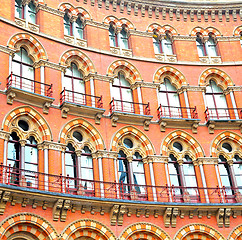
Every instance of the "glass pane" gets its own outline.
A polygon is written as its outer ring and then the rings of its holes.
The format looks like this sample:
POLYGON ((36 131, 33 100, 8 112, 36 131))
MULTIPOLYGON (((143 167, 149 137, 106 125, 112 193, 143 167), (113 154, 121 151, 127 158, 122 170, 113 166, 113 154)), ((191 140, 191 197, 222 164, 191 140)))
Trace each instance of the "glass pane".
POLYGON ((173 55, 172 44, 172 43, 169 37, 167 36, 165 37, 167 38, 162 40, 162 44, 163 52, 167 55, 173 55))
POLYGON ((161 43, 159 39, 154 37, 153 36, 153 41, 154 51, 156 54, 160 54, 162 52, 161 49, 162 51, 161 47, 161 43))
POLYGON ((74 168, 73 166, 66 166, 66 176, 68 176, 74 178, 75 177, 74 168))
POLYGON ((120 100, 121 98, 120 92, 120 88, 118 87, 114 87, 113 85, 111 93, 112 98, 117 99, 115 100, 120 100))
POLYGON ((33 62, 29 56, 28 55, 27 51, 23 48, 21 48, 22 56, 22 62, 27 64, 32 65, 33 63, 33 62))
POLYGON ((37 164, 38 162, 38 155, 37 146, 36 148, 31 146, 27 146, 26 144, 25 149, 25 163, 29 162, 27 163, 37 164))
POLYGON ((65 165, 72 166, 74 166, 74 163, 72 155, 74 154, 69 153, 65 153, 65 165))
POLYGON ((77 37, 81 39, 83 39, 83 26, 82 21, 78 18, 76 21, 76 27, 77 37))
MULTIPOLYGON (((22 77, 32 80, 34 80, 34 68, 30 66, 22 65, 22 77)), ((31 85, 31 81, 29 81, 28 85, 31 85)), ((26 83, 27 85, 27 82, 26 83)))
POLYGON ((81 156, 81 167, 93 168, 91 167, 93 167, 93 163, 92 158, 91 156, 81 156))
POLYGON ((206 47, 208 55, 212 57, 215 56, 217 56, 216 46, 215 42, 212 37, 209 37, 208 41, 206 43, 206 47))
POLYGON ((35 5, 31 2, 28 6, 28 10, 29 18, 28 18, 31 23, 35 24, 36 22, 36 10, 35 5))
POLYGON ((167 91, 172 91, 177 92, 177 88, 176 90, 175 85, 174 87, 168 79, 166 79, 165 78, 164 83, 166 87, 167 91))
POLYGON ((215 108, 215 105, 213 95, 209 95, 207 94, 205 95, 208 108, 215 108))
POLYGON ((16 160, 17 158, 17 154, 16 150, 15 143, 9 142, 8 145, 8 159, 16 160))
POLYGON ((119 74, 119 77, 121 86, 130 87, 130 85, 128 81, 126 80, 124 75, 123 74, 119 74))
POLYGON ((21 0, 15 0, 15 17, 19 18, 23 18, 23 15, 22 2, 21 0))
POLYGON ((81 173, 82 179, 91 180, 93 180, 93 170, 91 169, 82 168, 81 171, 81 173))
MULTIPOLYGON (((33 164, 27 163, 25 163, 25 170, 30 171, 37 172, 38 170, 38 166, 33 164)), ((25 174, 30 174, 28 172, 25 174)))
POLYGON ((197 38, 196 43, 199 57, 200 56, 201 57, 205 56, 204 45, 202 42, 203 41, 199 38, 197 38))

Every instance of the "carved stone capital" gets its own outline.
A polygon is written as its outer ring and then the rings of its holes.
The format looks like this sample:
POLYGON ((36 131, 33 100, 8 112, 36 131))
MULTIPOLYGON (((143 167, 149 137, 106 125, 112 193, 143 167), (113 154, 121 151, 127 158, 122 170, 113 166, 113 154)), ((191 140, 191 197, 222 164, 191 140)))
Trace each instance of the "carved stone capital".
POLYGON ((214 165, 218 164, 218 158, 212 157, 199 157, 201 158, 197 158, 198 163, 199 165, 204 164, 204 165, 207 164, 205 165, 211 164, 209 165, 214 165))

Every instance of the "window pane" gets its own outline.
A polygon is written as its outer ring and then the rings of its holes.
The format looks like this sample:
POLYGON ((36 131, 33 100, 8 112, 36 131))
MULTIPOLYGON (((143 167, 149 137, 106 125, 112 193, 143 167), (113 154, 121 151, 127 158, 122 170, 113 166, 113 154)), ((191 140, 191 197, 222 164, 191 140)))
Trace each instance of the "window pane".
POLYGON ((76 21, 76 27, 77 37, 81 39, 83 39, 83 25, 82 21, 78 18, 76 21))
POLYGON ((153 41, 154 51, 156 54, 160 54, 162 49, 161 48, 161 43, 159 39, 157 38, 159 37, 153 37, 153 41))
POLYGON ((38 162, 38 155, 37 146, 36 148, 31 146, 27 146, 26 144, 25 149, 25 163, 29 162, 27 163, 37 164, 38 162))
POLYGON ((31 1, 29 5, 28 6, 29 21, 34 24, 36 23, 36 10, 35 6, 31 1))

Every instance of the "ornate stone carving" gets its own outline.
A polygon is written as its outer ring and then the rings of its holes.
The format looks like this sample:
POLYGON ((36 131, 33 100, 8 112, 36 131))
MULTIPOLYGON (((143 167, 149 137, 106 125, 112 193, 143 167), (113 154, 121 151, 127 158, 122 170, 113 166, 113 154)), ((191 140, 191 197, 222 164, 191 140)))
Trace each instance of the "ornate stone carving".
POLYGON ((171 207, 167 207, 169 208, 166 208, 163 218, 164 220, 164 224, 167 229, 170 225, 172 212, 172 208, 171 207))
POLYGON ((14 100, 16 96, 17 95, 13 92, 9 92, 7 95, 7 104, 8 104, 12 105, 14 100))
POLYGON ((0 215, 3 215, 4 214, 7 202, 10 200, 11 194, 10 192, 6 191, 0 191, 0 192, 2 195, 1 194, 0 209, 0 215))
POLYGON ((112 226, 116 225, 118 215, 119 209, 119 205, 114 205, 111 210, 110 215, 110 222, 112 226))
POLYGON ((61 211, 63 204, 64 200, 60 199, 58 199, 54 205, 53 210, 53 221, 58 221, 60 216, 61 211))

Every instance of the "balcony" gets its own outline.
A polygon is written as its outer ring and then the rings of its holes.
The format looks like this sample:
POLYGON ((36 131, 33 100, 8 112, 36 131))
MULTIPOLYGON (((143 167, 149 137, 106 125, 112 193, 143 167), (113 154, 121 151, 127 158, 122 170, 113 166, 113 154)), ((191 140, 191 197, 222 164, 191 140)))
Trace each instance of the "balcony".
POLYGON ((215 128, 220 129, 236 129, 234 128, 240 129, 240 126, 242 122, 242 108, 206 108, 205 112, 205 118, 208 126, 209 132, 209 133, 213 134, 215 128))
POLYGON ((31 105, 32 105, 43 108, 43 113, 48 114, 49 108, 53 102, 55 98, 52 98, 52 83, 51 85, 40 82, 20 76, 11 73, 8 77, 7 80, 7 88, 6 92, 7 98, 7 103, 11 105, 12 105, 14 100, 15 100, 23 102, 27 104, 31 103, 31 105))
POLYGON ((115 127, 117 126, 117 122, 120 122, 130 124, 130 123, 135 124, 142 125, 144 126, 144 130, 149 130, 149 126, 150 122, 153 117, 153 116, 150 115, 150 110, 149 103, 147 104, 131 102, 127 101, 117 100, 114 99, 114 97, 110 103, 110 111, 112 126, 115 127))
POLYGON ((242 193, 242 189, 225 187, 219 188, 220 187, 212 188, 189 187, 171 186, 157 186, 143 185, 108 182, 97 181, 78 178, 74 178, 67 176, 48 174, 15 168, 13 167, 0 165, 0 183, 9 186, 14 186, 20 189, 21 188, 33 189, 41 191, 58 193, 82 196, 92 198, 94 197, 104 199, 112 199, 151 202, 166 202, 189 203, 231 203, 242 202, 241 193, 242 193))
POLYGON ((81 116, 90 117, 94 119, 96 124, 100 124, 100 120, 102 116, 102 115, 105 111, 105 109, 103 109, 102 97, 103 96, 99 97, 96 96, 68 90, 64 88, 64 89, 60 94, 60 107, 62 112, 62 116, 63 118, 67 118, 67 113, 72 113, 77 114, 81 116))
POLYGON ((197 133, 197 129, 200 119, 198 119, 198 115, 197 112, 196 107, 192 108, 188 107, 180 107, 164 106, 160 105, 157 110, 158 119, 160 119, 158 121, 160 125, 160 129, 163 133, 165 131, 166 127, 177 128, 191 128, 193 133, 197 133))

